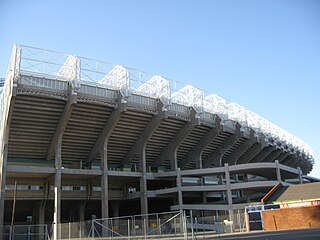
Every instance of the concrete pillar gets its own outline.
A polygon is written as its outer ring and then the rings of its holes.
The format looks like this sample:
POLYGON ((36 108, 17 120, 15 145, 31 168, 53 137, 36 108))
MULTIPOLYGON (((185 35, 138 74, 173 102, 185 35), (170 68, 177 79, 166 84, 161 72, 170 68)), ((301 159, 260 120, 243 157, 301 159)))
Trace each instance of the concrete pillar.
POLYGON ((228 210, 229 208, 228 214, 229 212, 229 217, 230 221, 233 221, 233 206, 232 208, 233 203, 232 199, 231 182, 229 168, 228 163, 226 163, 224 164, 225 170, 225 176, 226 182, 227 194, 228 210))
POLYGON ((282 181, 281 176, 281 171, 279 165, 279 161, 277 160, 275 160, 276 167, 276 171, 277 181, 281 182, 282 181))
POLYGON ((85 223, 85 209, 86 201, 81 201, 80 203, 79 214, 80 226, 79 233, 79 237, 80 239, 84 236, 86 224, 85 223))
POLYGON ((79 218, 80 222, 85 221, 85 207, 86 203, 85 201, 81 201, 80 204, 79 214, 79 218))
POLYGON ((105 145, 103 149, 100 153, 101 157, 101 168, 103 172, 102 176, 101 177, 101 202, 102 218, 108 218, 109 216, 109 201, 108 196, 109 198, 108 189, 108 173, 107 154, 107 146, 106 148, 107 143, 105 143, 105 145))
POLYGON ((232 207, 232 199, 231 184, 230 175, 228 163, 225 163, 224 168, 225 166, 225 177, 226 181, 227 195, 227 199, 229 207, 231 205, 232 207))
MULTIPOLYGON (((2 153, 2 157, 0 154, 0 240, 4 239, 3 238, 3 229, 2 227, 4 223, 4 213, 5 195, 6 176, 7 157, 7 144, 4 144, 3 146, 2 153)), ((0 152, 1 154, 1 149, 0 152)))
POLYGON ((140 179, 140 194, 141 192, 140 198, 141 210, 141 214, 148 214, 148 205, 147 186, 147 171, 146 160, 145 147, 143 147, 141 152, 140 155, 141 159, 140 160, 140 171, 142 172, 142 176, 140 179))
POLYGON ((45 217, 46 201, 38 201, 37 206, 37 211, 38 217, 37 215, 37 220, 36 224, 40 225, 39 229, 39 233, 38 240, 44 240, 46 239, 45 232, 44 223, 45 225, 45 217))
POLYGON ((298 169, 298 172, 299 184, 303 184, 302 175, 302 171, 300 167, 296 168, 298 169))
POLYGON ((53 224, 54 224, 53 238, 54 240, 61 239, 61 230, 60 226, 61 216, 61 186, 62 166, 61 152, 62 146, 62 137, 60 137, 56 145, 55 150, 55 169, 56 169, 54 185, 54 220, 53 224))
POLYGON ((179 210, 181 211, 183 207, 183 195, 181 189, 181 174, 180 170, 181 172, 180 168, 177 168, 176 172, 177 170, 177 174, 176 183, 178 190, 178 200, 179 210))

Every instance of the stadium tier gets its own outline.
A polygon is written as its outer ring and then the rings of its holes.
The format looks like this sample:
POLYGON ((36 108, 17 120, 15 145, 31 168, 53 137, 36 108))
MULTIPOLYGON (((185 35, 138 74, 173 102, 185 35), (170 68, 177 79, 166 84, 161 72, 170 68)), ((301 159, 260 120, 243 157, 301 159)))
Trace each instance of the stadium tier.
POLYGON ((14 46, 1 97, 1 196, 0 211, 1 225, 10 224, 12 217, 12 206, 15 201, 15 222, 22 223, 31 222, 37 224, 84 220, 96 217, 101 218, 138 214, 144 214, 174 210, 227 211, 244 208, 250 202, 258 201, 279 182, 304 182, 304 176, 311 171, 314 163, 312 150, 306 143, 256 114, 233 102, 228 101, 214 94, 208 94, 203 90, 155 75, 122 66, 61 53, 25 46, 14 46))

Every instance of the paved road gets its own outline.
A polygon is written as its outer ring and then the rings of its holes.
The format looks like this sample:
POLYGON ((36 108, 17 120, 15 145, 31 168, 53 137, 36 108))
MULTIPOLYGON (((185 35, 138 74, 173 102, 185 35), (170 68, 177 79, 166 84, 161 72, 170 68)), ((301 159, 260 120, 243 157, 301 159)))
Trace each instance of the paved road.
POLYGON ((291 230, 281 231, 274 231, 258 232, 254 232, 243 234, 236 234, 225 236, 214 237, 213 239, 235 240, 237 239, 260 240, 301 240, 299 239, 306 240, 320 240, 320 228, 310 228, 308 229, 291 230))

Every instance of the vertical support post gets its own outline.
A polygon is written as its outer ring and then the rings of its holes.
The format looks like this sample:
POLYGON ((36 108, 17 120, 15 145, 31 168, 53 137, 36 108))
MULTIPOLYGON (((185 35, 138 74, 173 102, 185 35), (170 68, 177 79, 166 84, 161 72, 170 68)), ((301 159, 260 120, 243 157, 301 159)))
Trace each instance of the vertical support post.
POLYGON ((107 154, 107 143, 105 143, 104 146, 103 150, 100 152, 101 158, 101 168, 103 172, 103 173, 101 177, 101 200, 102 214, 102 218, 108 218, 109 216, 109 210, 108 191, 108 173, 107 154))
POLYGON ((281 171, 279 165, 279 161, 277 160, 275 160, 276 167, 276 171, 277 181, 281 182, 282 181, 281 176, 281 171))
POLYGON ((39 201, 38 206, 38 223, 37 223, 39 226, 39 233, 38 240, 45 240, 45 213, 46 205, 46 201, 39 201))
POLYGON ((178 200, 179 210, 182 211, 183 205, 183 195, 181 189, 181 172, 180 168, 177 168, 176 172, 177 174, 176 183, 178 190, 178 200))
POLYGON ((127 222, 127 226, 128 230, 127 229, 128 240, 130 240, 130 221, 128 218, 127 222))
POLYGON ((54 240, 62 239, 61 238, 60 222, 61 216, 60 218, 61 210, 61 186, 62 166, 61 152, 62 146, 62 136, 59 138, 55 148, 55 166, 56 170, 55 177, 54 198, 54 230, 53 234, 54 236, 54 240))
POLYGON ((191 232, 192 240, 194 240, 194 232, 193 227, 194 229, 193 220, 193 210, 190 210, 190 220, 191 218, 190 222, 191 228, 191 232))
POLYGON ((233 202, 232 199, 231 182, 229 168, 228 163, 225 163, 224 168, 225 166, 225 177, 226 181, 227 195, 228 206, 229 212, 228 210, 229 216, 229 220, 233 222, 233 210, 232 206, 233 202))
POLYGON ((298 172, 299 184, 303 184, 302 175, 302 171, 300 167, 296 168, 298 169, 298 172))
POLYGON ((146 239, 147 230, 146 227, 146 220, 144 217, 143 221, 144 225, 144 239, 146 239))
POLYGON ((228 163, 225 163, 225 175, 226 181, 227 195, 227 199, 229 207, 232 207, 232 199, 231 184, 230 175, 228 163))
POLYGON ((84 220, 85 222, 85 208, 86 202, 82 201, 80 204, 80 210, 79 217, 80 223, 80 227, 79 236, 81 240, 82 237, 82 232, 84 228, 85 230, 85 225, 84 220))
POLYGON ((140 179, 140 190, 141 194, 140 198, 141 208, 141 214, 148 214, 148 202, 147 189, 147 185, 146 162, 145 147, 143 147, 140 156, 141 156, 140 165, 141 165, 140 168, 142 172, 142 176, 140 179))

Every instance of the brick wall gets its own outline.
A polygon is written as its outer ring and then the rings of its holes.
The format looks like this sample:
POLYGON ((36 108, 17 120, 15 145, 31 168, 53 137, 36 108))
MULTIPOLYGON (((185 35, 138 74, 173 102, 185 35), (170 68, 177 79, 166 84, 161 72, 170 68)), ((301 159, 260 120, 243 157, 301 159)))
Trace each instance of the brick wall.
POLYGON ((265 231, 272 230, 277 230, 296 229, 301 228, 320 227, 320 206, 315 206, 311 207, 287 208, 276 210, 266 210, 262 212, 262 215, 264 226, 265 231))

